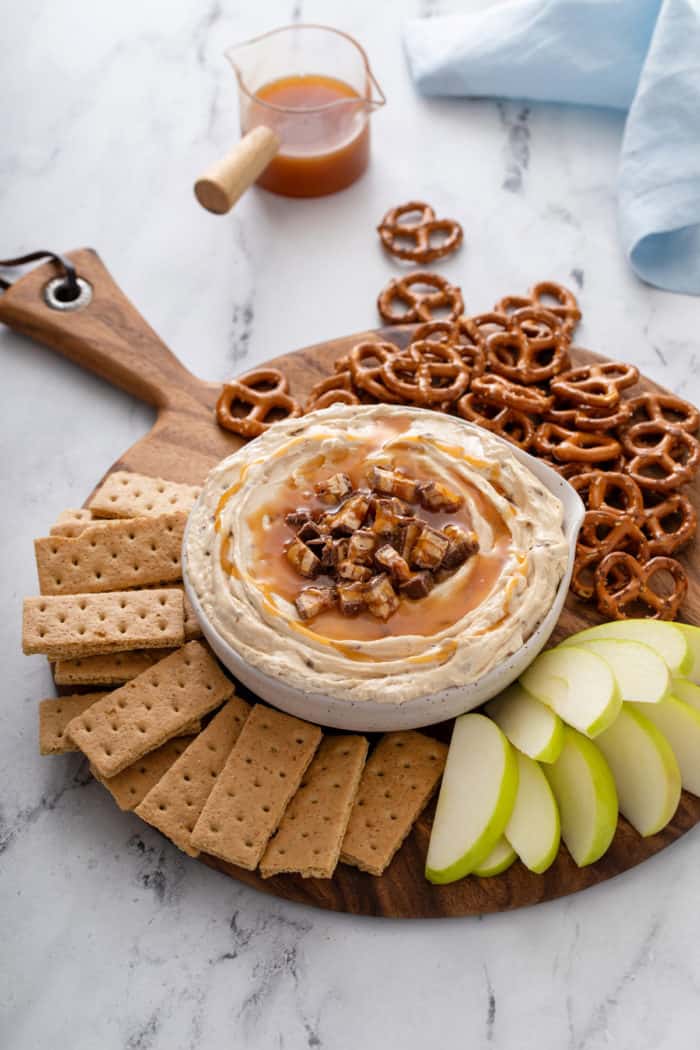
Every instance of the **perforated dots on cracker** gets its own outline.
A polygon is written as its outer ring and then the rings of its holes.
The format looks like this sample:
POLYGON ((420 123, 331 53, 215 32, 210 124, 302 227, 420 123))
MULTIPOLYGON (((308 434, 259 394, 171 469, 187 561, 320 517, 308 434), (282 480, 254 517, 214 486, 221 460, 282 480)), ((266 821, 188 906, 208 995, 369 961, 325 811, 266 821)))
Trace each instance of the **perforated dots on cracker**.
POLYGON ((131 680, 164 658, 170 652, 156 649, 154 650, 140 650, 79 658, 57 660, 54 670, 54 679, 57 685, 119 685, 131 680))
POLYGON ((88 527, 93 522, 92 512, 86 508, 78 508, 74 509, 68 509, 60 513, 50 531, 50 535, 55 535, 71 537, 77 536, 88 527))
POLYGON ((92 773, 112 795, 120 809, 127 811, 135 809, 152 788, 167 772, 196 737, 192 735, 174 738, 146 755, 111 778, 102 778, 94 766, 90 767, 92 773))
POLYGON ((78 747, 67 732, 68 724, 76 717, 84 712, 107 694, 103 691, 94 693, 78 694, 42 700, 39 706, 39 749, 41 755, 54 755, 77 751, 78 747))
POLYGON ((178 511, 188 513, 200 492, 199 487, 169 481, 140 474, 122 471, 118 471, 109 475, 90 500, 89 507, 95 518, 128 518, 144 516, 157 516, 178 511))

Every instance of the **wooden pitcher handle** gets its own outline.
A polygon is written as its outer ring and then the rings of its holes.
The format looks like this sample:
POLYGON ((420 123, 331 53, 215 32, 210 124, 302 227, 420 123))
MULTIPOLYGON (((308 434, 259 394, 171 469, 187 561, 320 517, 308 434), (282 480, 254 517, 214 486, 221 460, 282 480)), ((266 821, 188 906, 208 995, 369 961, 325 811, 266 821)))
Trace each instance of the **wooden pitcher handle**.
POLYGON ((67 254, 77 270, 77 276, 91 284, 92 300, 78 310, 64 311, 51 308, 44 299, 45 285, 59 273, 54 263, 43 264, 17 280, 0 297, 0 322, 50 347, 142 400, 160 409, 182 407, 206 389, 206 384, 196 378, 182 365, 148 324, 115 282, 97 254, 92 249, 81 249, 67 254))

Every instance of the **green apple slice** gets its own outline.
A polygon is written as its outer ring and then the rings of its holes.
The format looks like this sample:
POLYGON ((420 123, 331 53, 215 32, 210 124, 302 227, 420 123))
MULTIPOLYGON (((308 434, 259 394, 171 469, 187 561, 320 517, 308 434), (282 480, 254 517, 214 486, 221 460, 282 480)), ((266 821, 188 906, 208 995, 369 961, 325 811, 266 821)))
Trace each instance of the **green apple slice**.
POLYGON ((517 858, 517 854, 503 835, 498 841, 487 858, 474 868, 472 873, 480 877, 491 877, 500 874, 509 868, 517 858))
POLYGON ((672 695, 699 711, 700 711, 700 686, 687 679, 679 678, 674 678, 672 681, 671 691, 672 695))
POLYGON ((466 714, 456 719, 442 781, 428 849, 426 864, 426 878, 433 883, 449 883, 466 876, 487 858, 502 835, 513 808, 517 787, 517 765, 513 751, 505 736, 492 720, 481 714, 466 714))
POLYGON ((700 682, 700 628, 695 626, 678 623, 674 624, 683 634, 689 647, 692 658, 692 664, 685 669, 685 673, 689 679, 696 684, 700 682))
POLYGON ((485 706, 485 711, 499 726, 513 746, 532 759, 545 762, 552 762, 559 756, 563 743, 563 728, 560 718, 549 708, 525 691, 519 684, 515 683, 501 693, 485 706))
MULTIPOLYGON (((519 775, 516 799, 511 817, 506 827, 506 838, 521 860, 530 871, 541 873, 547 870, 557 855, 560 842, 560 821, 559 812, 551 789, 542 768, 534 760, 516 751, 519 775)), ((565 736, 562 728, 562 745, 565 736)))
POLYGON ((529 693, 552 709, 566 723, 591 737, 607 728, 618 715, 621 705, 618 687, 613 673, 607 662, 595 653, 586 648, 566 645, 541 653, 520 677, 520 683, 529 693))
POLYGON ((651 705, 632 705, 638 712, 650 719, 668 741, 672 749, 680 769, 682 786, 695 795, 700 796, 700 711, 672 695, 659 704, 651 705))
POLYGON ((667 665, 657 652, 644 643, 621 639, 592 639, 580 642, 580 646, 593 652, 604 659, 610 666, 616 679, 622 701, 632 701, 650 703, 657 703, 670 693, 671 676, 667 665))
POLYGON ((617 824, 618 806, 614 778, 602 754, 595 744, 582 734, 566 725, 564 730, 565 738, 561 755, 555 763, 541 767, 552 789, 560 813, 562 838, 578 867, 582 867, 595 862, 606 852, 614 836, 617 824))
POLYGON ((620 639, 640 642, 655 650, 666 663, 672 675, 686 675, 693 663, 693 656, 686 636, 677 624, 650 619, 629 619, 601 624, 573 635, 563 642, 561 646, 578 645, 593 639, 620 639))
POLYGON ((596 742, 611 769, 616 785, 620 811, 643 838, 655 834, 668 824, 677 809, 681 791, 681 774, 671 746, 666 738, 646 716, 648 705, 638 705, 635 710, 625 704, 613 725, 596 737, 596 742), (638 713, 643 709, 645 714, 638 713))

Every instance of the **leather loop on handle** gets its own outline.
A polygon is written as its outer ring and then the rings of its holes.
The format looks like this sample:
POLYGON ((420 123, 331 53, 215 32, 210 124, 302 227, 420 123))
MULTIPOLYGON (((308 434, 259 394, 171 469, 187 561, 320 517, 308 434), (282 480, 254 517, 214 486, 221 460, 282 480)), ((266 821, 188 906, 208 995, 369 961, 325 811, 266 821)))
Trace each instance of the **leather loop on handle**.
POLYGON ((44 297, 45 286, 59 274, 59 268, 52 262, 38 267, 17 280, 0 296, 0 321, 15 330, 53 349, 144 401, 162 409, 177 405, 183 408, 207 385, 188 372, 143 318, 115 282, 97 254, 90 248, 67 253, 79 277, 90 284, 92 291, 90 301, 80 309, 65 312, 50 307, 44 297))
POLYGON ((267 126, 258 126, 249 132, 219 161, 210 167, 195 183, 194 191, 198 201, 206 209, 217 214, 223 214, 229 211, 246 190, 250 187, 263 172, 280 148, 280 141, 275 133, 267 126))

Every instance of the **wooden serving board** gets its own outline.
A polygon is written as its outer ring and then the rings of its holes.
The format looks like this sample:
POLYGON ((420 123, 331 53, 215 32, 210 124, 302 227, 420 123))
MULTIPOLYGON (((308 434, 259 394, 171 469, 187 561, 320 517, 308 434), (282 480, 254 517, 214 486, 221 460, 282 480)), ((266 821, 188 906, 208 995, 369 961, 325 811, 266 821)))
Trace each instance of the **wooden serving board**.
MULTIPOLYGON (((95 252, 85 249, 69 254, 79 275, 93 286, 93 301, 77 312, 59 312, 45 305, 42 288, 57 272, 52 262, 26 274, 0 296, 0 322, 49 346, 156 408, 159 414, 151 431, 122 455, 105 473, 126 469, 181 482, 200 483, 211 466, 241 445, 241 440, 217 427, 213 411, 220 387, 196 378, 176 359, 117 286, 95 252)), ((272 895, 336 911, 390 917, 451 917, 501 911, 552 899, 595 885, 625 871, 670 845, 700 821, 700 800, 684 792, 675 818, 660 834, 643 840, 622 817, 612 846, 598 863, 579 870, 563 846, 551 868, 543 875, 530 874, 519 861, 500 876, 487 879, 470 877, 448 886, 433 886, 424 879, 423 870, 435 803, 426 810, 385 874, 378 879, 340 863, 332 880, 305 879, 287 875, 266 879, 206 855, 199 859, 230 876, 272 895)), ((358 333, 287 354, 268 362, 287 374, 293 395, 303 402, 313 384, 332 370, 332 363, 361 339, 378 338, 406 344, 411 329, 405 327, 358 333)), ((570 595, 554 636, 555 641, 601 620, 596 611, 570 595)), ((690 589, 683 611, 686 621, 700 624, 700 545, 694 543, 682 559, 690 576, 690 589)), ((574 364, 601 359, 590 351, 573 350, 574 364)), ((696 507, 700 511, 700 479, 688 491, 696 507)), ((449 722, 427 731, 449 740, 449 722)), ((658 386, 643 378, 638 389, 660 391, 658 386)))

